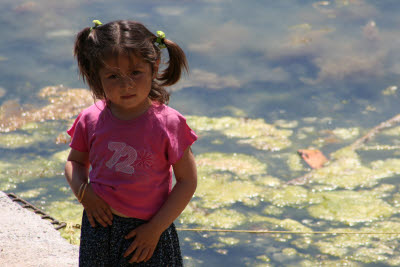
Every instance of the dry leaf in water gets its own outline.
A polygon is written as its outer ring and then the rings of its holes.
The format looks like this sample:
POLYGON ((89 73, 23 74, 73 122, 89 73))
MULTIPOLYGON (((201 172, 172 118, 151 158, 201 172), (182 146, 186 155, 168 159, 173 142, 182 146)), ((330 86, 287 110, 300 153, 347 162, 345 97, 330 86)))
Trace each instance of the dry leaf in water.
POLYGON ((314 169, 318 169, 322 167, 328 160, 323 154, 321 151, 314 149, 316 150, 313 150, 301 149, 297 151, 298 153, 309 166, 314 169))

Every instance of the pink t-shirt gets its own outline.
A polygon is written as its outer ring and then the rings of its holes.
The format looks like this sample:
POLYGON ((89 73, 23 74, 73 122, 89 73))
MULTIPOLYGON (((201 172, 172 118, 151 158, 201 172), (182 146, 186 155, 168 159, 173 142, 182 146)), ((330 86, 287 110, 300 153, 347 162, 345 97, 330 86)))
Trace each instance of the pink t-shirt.
POLYGON ((70 147, 81 152, 88 152, 91 169, 89 174, 90 182, 94 191, 114 209, 119 212, 131 217, 148 220, 156 213, 166 200, 172 188, 172 167, 182 156, 184 151, 197 140, 197 136, 188 126, 184 117, 177 111, 165 105, 154 104, 144 113, 133 120, 121 120, 113 116, 110 109, 106 107, 103 101, 99 101, 80 113, 72 126, 67 132, 72 138, 70 147))

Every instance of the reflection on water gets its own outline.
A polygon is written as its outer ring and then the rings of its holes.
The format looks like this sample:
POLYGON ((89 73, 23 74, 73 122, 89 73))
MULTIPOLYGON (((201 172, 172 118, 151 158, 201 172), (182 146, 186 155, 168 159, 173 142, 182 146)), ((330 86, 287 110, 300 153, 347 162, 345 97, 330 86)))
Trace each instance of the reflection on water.
POLYGON ((93 102, 87 90, 69 90, 82 87, 72 55, 72 43, 76 32, 96 19, 106 22, 114 19, 125 18, 143 21, 151 30, 164 30, 169 38, 182 45, 188 56, 191 74, 174 87, 171 105, 188 116, 188 122, 201 137, 193 148, 199 165, 199 187, 193 200, 176 223, 182 228, 268 229, 301 232, 324 231, 353 233, 334 235, 222 233, 206 232, 180 232, 186 266, 314 266, 318 265, 329 266, 398 266, 400 262, 398 234, 359 234, 355 233, 400 233, 399 207, 399 128, 395 126, 380 132, 362 147, 349 146, 375 125, 398 114, 398 87, 400 70, 398 1, 335 0, 327 1, 152 1, 33 1, 2 0, 0 4, 1 39, 0 44, 0 189, 18 194, 46 210, 56 218, 69 222, 69 228, 62 233, 72 242, 78 242, 78 231, 71 226, 79 222, 81 209, 69 190, 62 173, 68 149, 65 131, 81 108, 93 102), (305 148, 319 148, 331 160, 321 169, 310 171, 295 151, 305 148), (310 182, 303 185, 287 185, 288 181, 306 175, 310 182))

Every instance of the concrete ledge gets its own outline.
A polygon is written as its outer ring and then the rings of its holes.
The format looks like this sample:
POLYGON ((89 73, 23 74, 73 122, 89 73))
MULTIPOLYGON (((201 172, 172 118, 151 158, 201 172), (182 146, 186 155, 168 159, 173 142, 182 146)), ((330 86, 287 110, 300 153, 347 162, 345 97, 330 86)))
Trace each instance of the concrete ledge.
POLYGON ((23 208, 18 204, 12 201, 5 193, 0 191, 0 265, 9 267, 13 266, 17 267, 24 266, 39 266, 43 267, 52 266, 78 266, 78 247, 70 244, 60 236, 60 234, 49 221, 41 219, 41 217, 33 212, 23 208))

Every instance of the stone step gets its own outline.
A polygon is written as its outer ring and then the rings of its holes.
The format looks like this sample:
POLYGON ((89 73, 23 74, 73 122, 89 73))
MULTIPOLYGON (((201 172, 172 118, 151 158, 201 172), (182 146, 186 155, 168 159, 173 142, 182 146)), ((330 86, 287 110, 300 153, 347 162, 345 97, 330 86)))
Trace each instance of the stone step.
POLYGON ((37 266, 45 267, 50 266, 78 266, 78 257, 79 247, 71 244, 65 240, 49 221, 43 219, 38 215, 31 211, 23 208, 18 204, 12 201, 5 193, 0 191, 0 266, 12 267, 13 266, 17 267, 24 266, 24 267, 37 266))

